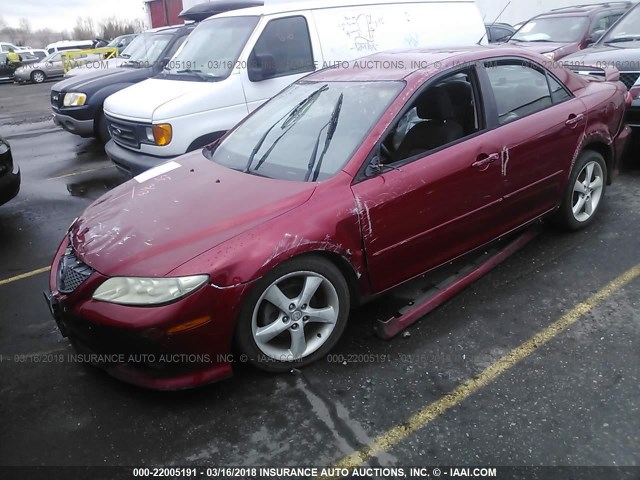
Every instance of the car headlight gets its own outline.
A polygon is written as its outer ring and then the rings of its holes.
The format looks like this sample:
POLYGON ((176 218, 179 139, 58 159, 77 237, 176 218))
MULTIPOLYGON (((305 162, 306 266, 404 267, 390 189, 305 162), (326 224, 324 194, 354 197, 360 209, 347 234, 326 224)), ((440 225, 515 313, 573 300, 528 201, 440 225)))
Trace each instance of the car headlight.
POLYGON ((207 283, 209 279, 208 275, 198 275, 194 276, 169 278, 114 277, 107 280, 93 294, 92 299, 122 305, 145 306, 165 304, 177 300, 190 294, 207 283))
POLYGON ((556 55, 555 52, 545 52, 547 53, 543 53, 543 55, 552 61, 555 60, 556 55))
POLYGON ((87 96, 83 93, 77 93, 73 92, 71 93, 67 93, 64 98, 63 103, 64 106, 81 106, 85 104, 87 96))

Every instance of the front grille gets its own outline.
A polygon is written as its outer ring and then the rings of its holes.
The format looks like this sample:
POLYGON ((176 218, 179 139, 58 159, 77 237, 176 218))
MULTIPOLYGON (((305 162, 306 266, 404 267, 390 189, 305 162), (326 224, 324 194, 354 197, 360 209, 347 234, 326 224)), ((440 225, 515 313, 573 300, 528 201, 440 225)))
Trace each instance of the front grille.
POLYGON ((52 90, 51 93, 51 105, 56 109, 60 109, 63 105, 65 93, 52 90))
POLYGON ((640 72, 620 72, 620 81, 625 84, 628 89, 629 89, 633 86, 640 76, 640 72))
POLYGON ((139 132, 145 128, 146 126, 125 121, 114 119, 108 116, 107 118, 109 129, 112 139, 118 144, 122 146, 130 147, 138 149, 140 148, 140 139, 139 132))
POLYGON ((78 260, 71 246, 69 246, 62 257, 58 269, 58 291, 65 294, 69 294, 75 291, 94 271, 92 268, 78 260))

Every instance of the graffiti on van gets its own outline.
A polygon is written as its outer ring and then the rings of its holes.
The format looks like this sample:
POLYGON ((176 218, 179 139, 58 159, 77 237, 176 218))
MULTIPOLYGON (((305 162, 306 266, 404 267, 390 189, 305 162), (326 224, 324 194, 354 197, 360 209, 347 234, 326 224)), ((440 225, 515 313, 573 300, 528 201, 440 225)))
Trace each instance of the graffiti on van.
POLYGON ((361 51, 377 51, 378 49, 375 36, 377 28, 384 23, 383 19, 380 17, 374 20, 371 14, 360 14, 358 15, 345 16, 341 28, 354 43, 352 50, 361 51))

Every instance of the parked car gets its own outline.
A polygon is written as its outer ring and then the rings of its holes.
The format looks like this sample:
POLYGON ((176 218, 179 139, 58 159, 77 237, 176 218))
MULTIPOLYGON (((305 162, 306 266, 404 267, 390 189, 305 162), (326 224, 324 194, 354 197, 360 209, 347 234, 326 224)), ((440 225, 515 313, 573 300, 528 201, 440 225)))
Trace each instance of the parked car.
POLYGON ((636 5, 633 9, 629 11, 592 47, 567 57, 562 61, 569 67, 583 74, 605 77, 605 68, 617 68, 620 72, 620 79, 630 91, 633 101, 631 108, 627 111, 626 122, 635 129, 640 128, 640 5, 636 5))
POLYGON ((144 360, 101 365, 117 378, 149 387, 167 389, 188 387, 228 377, 232 373, 229 357, 234 343, 247 361, 264 370, 280 372, 307 364, 327 354, 339 339, 353 306, 547 216, 568 230, 583 229, 596 218, 613 172, 630 133, 622 122, 628 95, 622 84, 576 75, 563 68, 544 68, 545 57, 521 49, 469 47, 458 49, 381 53, 364 59, 379 67, 363 68, 357 60, 339 69, 330 68, 303 78, 272 99, 214 144, 155 168, 114 189, 92 205, 73 224, 56 252, 51 269, 49 304, 62 332, 82 351, 120 354, 145 353, 144 360), (407 118, 416 115, 421 120, 407 130, 407 118), (398 61, 397 68, 380 67, 398 61), (424 63, 439 67, 419 68, 424 63))
POLYGON ((105 148, 107 154, 124 173, 134 175, 184 153, 198 149, 220 137, 250 112, 294 81, 326 65, 340 66, 342 62, 377 51, 399 48, 476 44, 486 32, 482 18, 474 2, 441 2, 432 0, 402 3, 373 0, 352 0, 347 3, 322 0, 303 3, 284 3, 223 13, 202 21, 160 75, 111 95, 105 102, 104 107, 112 138, 105 148), (428 29, 424 28, 423 18, 437 18, 428 29))
POLYGON ((18 195, 20 188, 21 176, 19 167, 16 162, 14 162, 9 144, 7 140, 0 136, 0 205, 3 205, 18 195))
POLYGON ((36 57, 22 52, 19 53, 21 60, 17 65, 13 63, 7 61, 7 54, 3 52, 0 55, 0 81, 14 81, 14 76, 15 70, 21 66, 26 66, 37 62, 40 60, 36 57))
POLYGON ((509 43, 531 49, 546 56, 554 61, 588 47, 598 41, 603 34, 634 4, 630 2, 611 2, 605 3, 559 8, 532 18, 521 27, 512 37, 509 43))
MULTIPOLYGON (((64 75, 64 67, 63 55, 74 50, 68 50, 61 52, 53 53, 41 61, 38 61, 21 66, 16 69, 14 75, 14 80, 19 83, 42 83, 49 79, 60 77, 64 75)), ((81 64, 101 60, 100 54, 82 54, 70 60, 72 64, 81 64)))
POLYGON ((137 37, 137 34, 129 34, 123 35, 117 37, 107 44, 106 47, 113 48, 117 48, 119 53, 122 53, 127 46, 137 37))
POLYGON ((486 24, 487 35, 487 39, 489 43, 502 43, 507 42, 516 31, 513 27, 508 24, 504 23, 494 23, 492 24, 486 24))
MULTIPOLYGON (((91 75, 76 76, 58 83, 52 87, 51 98, 54 122, 69 132, 85 137, 95 136, 105 144, 111 138, 103 111, 104 100, 114 93, 160 73, 196 26, 194 23, 184 25, 150 30, 138 36, 125 50, 120 58, 86 65, 72 70, 83 70, 87 73, 94 71, 91 75)), ((204 4, 197 11, 218 12, 241 8, 248 3, 235 0, 223 0, 204 4)), ((189 17, 189 10, 182 14, 189 17)))

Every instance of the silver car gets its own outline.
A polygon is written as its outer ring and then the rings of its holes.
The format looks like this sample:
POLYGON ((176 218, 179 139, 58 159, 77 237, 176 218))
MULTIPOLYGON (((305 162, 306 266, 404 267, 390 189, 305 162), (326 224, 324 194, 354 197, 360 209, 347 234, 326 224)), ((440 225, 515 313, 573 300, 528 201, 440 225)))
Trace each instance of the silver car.
MULTIPOLYGON (((22 66, 16 69, 14 75, 14 81, 21 83, 27 82, 38 83, 43 83, 46 79, 61 77, 64 75, 64 62, 62 56, 65 53, 79 50, 67 50, 63 52, 54 52, 39 62, 22 66)), ((71 61, 73 66, 81 65, 93 61, 100 61, 102 56, 99 54, 83 54, 79 56, 74 56, 71 61)))

